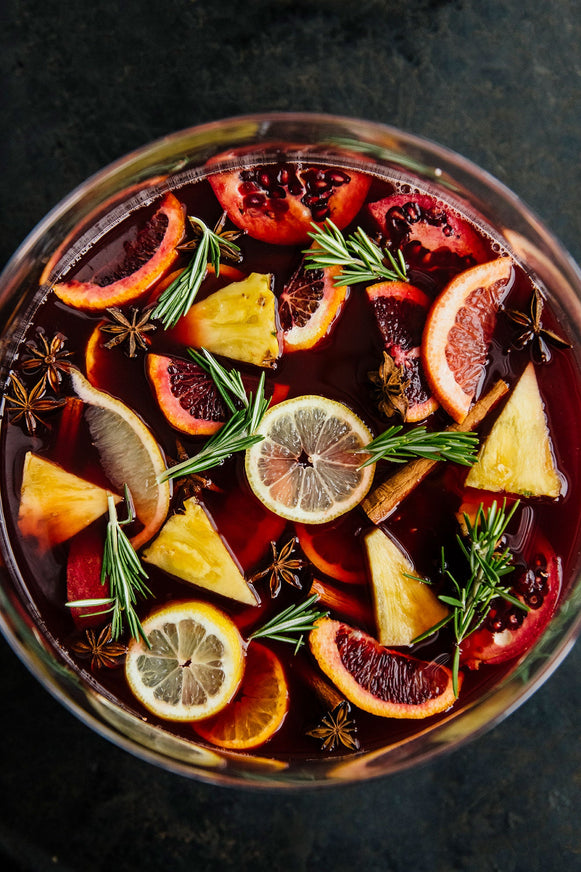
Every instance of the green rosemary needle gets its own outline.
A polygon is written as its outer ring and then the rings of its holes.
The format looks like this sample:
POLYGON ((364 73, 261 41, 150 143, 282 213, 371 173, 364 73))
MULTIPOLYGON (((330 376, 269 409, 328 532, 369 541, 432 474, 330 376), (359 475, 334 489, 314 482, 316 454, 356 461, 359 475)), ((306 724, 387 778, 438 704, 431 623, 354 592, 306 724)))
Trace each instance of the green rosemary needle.
POLYGON ((387 248, 381 248, 359 226, 355 232, 346 238, 331 220, 327 219, 322 226, 312 225, 314 229, 308 236, 316 243, 316 247, 305 250, 305 268, 310 269, 322 269, 333 266, 341 266, 343 271, 333 280, 336 287, 385 279, 391 281, 408 281, 405 261, 402 252, 398 249, 396 258, 387 248))
POLYGON ((295 645, 295 654, 303 644, 303 636, 314 628, 317 620, 328 615, 328 611, 322 611, 311 607, 318 599, 318 595, 314 594, 301 603, 292 605, 275 616, 269 621, 249 635, 249 640, 259 638, 267 638, 288 643, 295 645))
POLYGON ((223 232, 224 215, 212 231, 202 220, 189 215, 189 220, 195 232, 195 238, 181 247, 185 249, 195 248, 195 253, 189 264, 171 284, 163 291, 153 312, 152 317, 161 321, 165 329, 175 326, 177 322, 191 307, 207 271, 208 263, 211 263, 218 276, 221 256, 239 259, 240 249, 233 241, 240 233, 223 232))
POLYGON ((475 462, 478 443, 478 436, 475 432, 441 431, 428 432, 425 427, 419 427, 402 433, 403 426, 394 424, 359 451, 362 453, 369 453, 370 457, 361 464, 361 468, 383 459, 402 464, 413 458, 419 457, 435 460, 446 460, 463 465, 470 466, 475 462))

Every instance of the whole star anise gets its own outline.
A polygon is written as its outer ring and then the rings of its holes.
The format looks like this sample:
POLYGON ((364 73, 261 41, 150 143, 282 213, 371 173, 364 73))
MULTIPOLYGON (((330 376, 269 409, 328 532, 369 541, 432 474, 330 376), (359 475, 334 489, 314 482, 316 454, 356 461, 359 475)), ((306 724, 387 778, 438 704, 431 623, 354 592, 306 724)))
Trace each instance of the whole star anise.
POLYGON ((321 740, 321 749, 331 751, 342 745, 350 750, 358 750, 360 746, 358 740, 355 735, 356 731, 356 723, 349 718, 350 710, 350 704, 344 699, 331 711, 324 716, 318 726, 311 730, 307 731, 306 735, 321 740))
POLYGON ((304 560, 297 558, 290 558, 297 542, 297 538, 293 537, 278 551, 276 542, 271 542, 272 554, 272 560, 267 568, 252 575, 249 581, 252 583, 268 575, 270 576, 269 581, 270 593, 272 598, 278 597, 283 581, 301 590, 302 584, 295 570, 300 569, 307 564, 304 560))
POLYGON ((101 668, 114 668, 120 665, 120 659, 126 654, 126 647, 120 643, 113 641, 111 625, 106 625, 97 636, 93 629, 86 629, 84 639, 72 644, 72 650, 82 659, 91 659, 91 670, 101 668))
POLYGON ((405 421, 409 403, 405 392, 410 382, 405 376, 404 368, 397 365, 393 358, 384 350, 383 355, 383 361, 377 370, 368 373, 368 378, 374 386, 375 399, 379 410, 385 417, 390 418, 397 414, 405 421))
POLYGON ((53 391, 57 392, 62 382, 62 373, 69 369, 68 359, 73 353, 65 350, 66 337, 58 331, 49 342, 44 331, 40 326, 36 331, 37 340, 28 340, 25 346, 26 350, 26 355, 19 364, 20 369, 27 373, 42 371, 53 391))
POLYGON ((155 330, 157 326, 149 322, 156 305, 152 305, 143 310, 132 308, 129 318, 120 308, 112 307, 106 309, 112 320, 111 322, 101 325, 101 332, 113 334, 113 338, 104 344, 106 348, 110 349, 124 342, 128 342, 128 355, 131 359, 137 355, 137 349, 146 350, 151 341, 144 334, 155 330))
POLYGON ((520 351, 530 344, 534 361, 542 364, 550 362, 551 357, 550 345, 559 349, 571 348, 570 344, 552 331, 543 327, 541 318, 544 306, 544 300, 539 289, 535 288, 529 304, 529 310, 528 314, 519 310, 507 309, 507 315, 512 322, 521 328, 512 345, 520 351))
POLYGON ((28 391, 16 375, 12 374, 11 379, 12 395, 6 394, 6 401, 12 406, 9 410, 11 423, 15 424, 24 419, 29 434, 34 435, 39 424, 47 426, 43 419, 45 413, 50 413, 64 405, 65 400, 45 396, 47 375, 44 376, 28 391))

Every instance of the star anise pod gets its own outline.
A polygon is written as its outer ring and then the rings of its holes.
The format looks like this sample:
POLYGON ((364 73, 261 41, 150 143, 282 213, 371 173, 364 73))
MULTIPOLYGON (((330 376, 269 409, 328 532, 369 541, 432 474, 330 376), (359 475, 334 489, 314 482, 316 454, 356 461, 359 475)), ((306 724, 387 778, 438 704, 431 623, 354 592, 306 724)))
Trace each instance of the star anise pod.
POLYGON ((388 419, 397 414, 405 421, 409 403, 405 393, 410 381, 406 378, 403 366, 398 366, 392 357, 384 350, 383 355, 383 361, 378 370, 367 373, 368 377, 374 386, 375 397, 379 411, 388 419))
POLYGON ((114 668, 120 665, 120 659, 126 654, 126 647, 120 643, 113 641, 111 625, 107 625, 97 636, 93 629, 85 629, 85 638, 73 644, 72 649, 81 659, 91 659, 91 671, 100 668, 114 668))
POLYGON ((538 363, 548 363, 551 359, 551 353, 549 345, 559 349, 571 348, 570 344, 552 331, 543 327, 541 318, 544 306, 544 300, 539 289, 535 288, 529 304, 529 313, 509 308, 506 313, 512 322, 522 328, 512 343, 520 351, 530 344, 533 358, 538 363))
POLYGON ((113 334, 113 338, 104 344, 106 348, 110 349, 124 342, 128 342, 128 355, 131 359, 137 355, 137 349, 146 350, 151 341, 143 334, 158 329, 150 320, 156 305, 152 305, 143 310, 132 308, 130 316, 125 315, 123 311, 115 306, 105 309, 112 318, 112 322, 103 324, 100 329, 106 333, 113 334))
POLYGON ((357 727, 354 721, 349 719, 350 705, 347 700, 343 700, 331 711, 324 716, 318 726, 305 734, 321 741, 321 749, 331 751, 342 745, 350 750, 358 750, 360 746, 359 742, 355 735, 357 727))
POLYGON ((28 341, 25 346, 27 355, 22 360, 19 365, 21 370, 27 373, 42 371, 46 377, 53 391, 58 392, 62 381, 62 372, 68 371, 69 365, 68 359, 73 353, 65 350, 66 337, 58 331, 49 342, 43 329, 38 327, 36 333, 37 339, 28 341))
POLYGON ((28 391, 16 375, 12 374, 11 379, 12 395, 6 395, 6 401, 12 406, 9 410, 11 423, 17 423, 24 419, 29 435, 34 435, 39 424, 47 426, 43 420, 44 414, 54 411, 64 405, 66 400, 46 397, 46 375, 28 391))
POLYGON ((301 582, 295 571, 306 565, 304 559, 290 558, 297 542, 297 538, 293 537, 278 551, 276 542, 271 542, 272 554, 272 560, 267 568, 252 575, 249 581, 252 583, 268 575, 270 576, 269 580, 270 592, 272 598, 278 597, 283 581, 299 589, 303 588, 301 582))

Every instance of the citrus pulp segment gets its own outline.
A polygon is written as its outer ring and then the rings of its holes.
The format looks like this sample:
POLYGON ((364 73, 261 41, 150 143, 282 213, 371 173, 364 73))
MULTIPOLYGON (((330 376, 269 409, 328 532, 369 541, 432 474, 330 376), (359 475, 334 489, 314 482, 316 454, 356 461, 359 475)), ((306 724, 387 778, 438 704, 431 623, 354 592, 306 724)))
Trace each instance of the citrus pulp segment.
POLYGON ((246 472, 249 483, 256 496, 272 511, 284 518, 309 524, 320 524, 346 513, 360 503, 370 488, 374 471, 374 465, 359 469, 366 456, 361 450, 372 440, 372 435, 363 422, 348 408, 340 403, 321 396, 309 395, 293 398, 270 408, 256 432, 264 438, 246 451, 246 472))
POLYGON ((192 721, 213 715, 231 700, 242 679, 245 663, 244 643, 235 625, 227 615, 209 604, 196 601, 185 601, 161 608, 149 616, 142 625, 150 647, 141 639, 131 641, 128 648, 125 666, 126 677, 133 694, 146 708, 160 718, 176 721, 192 721))
POLYGON ((457 275, 444 289, 433 305, 428 314, 422 340, 422 355, 426 376, 434 394, 442 406, 456 422, 461 422, 466 416, 483 372, 494 327, 498 308, 508 290, 513 271, 512 260, 506 256, 493 261, 473 267, 457 275))

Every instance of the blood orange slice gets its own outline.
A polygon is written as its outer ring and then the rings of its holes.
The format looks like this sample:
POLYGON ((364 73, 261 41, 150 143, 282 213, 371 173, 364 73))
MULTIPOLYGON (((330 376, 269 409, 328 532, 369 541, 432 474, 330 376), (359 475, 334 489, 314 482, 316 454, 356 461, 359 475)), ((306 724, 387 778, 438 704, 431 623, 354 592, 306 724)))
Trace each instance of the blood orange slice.
POLYGON ((108 307, 122 305, 136 299, 148 291, 157 280, 170 268, 177 256, 176 248, 184 235, 185 225, 184 208, 173 194, 167 193, 160 207, 148 223, 139 233, 135 241, 126 245, 124 258, 112 273, 87 282, 74 279, 54 285, 54 292, 64 303, 75 308, 93 311, 102 311, 108 307))
POLYGON ((367 294, 371 303, 384 344, 385 351, 390 355, 396 365, 403 368, 404 377, 408 384, 404 392, 408 405, 405 420, 410 423, 422 420, 437 409, 439 403, 433 396, 424 374, 420 349, 422 336, 427 314, 432 301, 422 290, 406 282, 386 282, 367 287, 367 294))
POLYGON ((453 690, 451 670, 434 662, 428 662, 385 648, 370 636, 341 622, 324 618, 319 620, 309 639, 311 649, 320 667, 349 701, 363 710, 378 716, 397 718, 419 719, 443 712, 453 704, 455 697, 453 690))
POLYGON ((221 427, 227 416, 227 410, 212 378, 196 362, 157 354, 148 354, 146 362, 146 371, 161 410, 171 425, 182 432, 194 435, 211 435, 221 427))
POLYGON ((284 288, 279 299, 279 318, 283 332, 283 348, 285 352, 302 350, 315 347, 328 335, 340 313, 347 297, 348 287, 335 287, 334 279, 340 272, 340 267, 306 270, 304 260, 284 288))
POLYGON ((512 260, 506 256, 490 262, 473 267, 461 273, 451 281, 437 299, 429 312, 422 340, 422 356, 427 379, 437 399, 455 421, 460 422, 465 418, 483 373, 499 306, 507 292, 512 275, 512 260))

